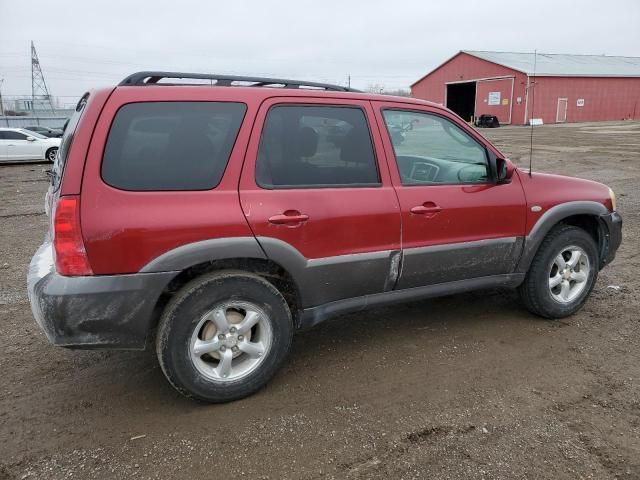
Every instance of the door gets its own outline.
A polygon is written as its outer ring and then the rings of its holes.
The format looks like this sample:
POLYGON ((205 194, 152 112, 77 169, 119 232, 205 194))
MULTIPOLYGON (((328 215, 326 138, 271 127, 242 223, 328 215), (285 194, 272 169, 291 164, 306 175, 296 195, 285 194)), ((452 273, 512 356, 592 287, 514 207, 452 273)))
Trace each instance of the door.
POLYGON ((566 122, 567 117, 567 113, 568 99, 566 98, 558 98, 557 109, 557 117, 556 122, 558 123, 562 123, 566 122))
POLYGON ((10 143, 4 137, 5 132, 1 130, 0 131, 0 161, 6 161, 7 159, 7 152, 8 148, 7 144, 10 143))
POLYGON ((395 282, 400 253, 400 211, 379 138, 371 127, 372 111, 369 102, 308 98, 273 98, 263 103, 257 117, 245 159, 240 185, 240 200, 246 219, 268 257, 283 266, 296 279, 304 308, 342 299, 390 290, 395 282))
POLYGON ((520 253, 525 226, 525 199, 517 174, 506 184, 494 184, 489 166, 489 155, 497 153, 469 127, 448 112, 415 105, 375 102, 377 118, 383 132, 383 142, 388 156, 391 176, 399 198, 402 214, 402 241, 403 255, 401 272, 397 288, 407 288, 512 272, 520 253))
POLYGON ((499 119, 500 124, 511 124, 512 95, 514 84, 514 77, 509 78, 477 81, 475 105, 476 118, 483 114, 494 115, 499 119))
POLYGON ((7 159, 12 161, 17 160, 38 159, 43 158, 42 147, 40 143, 36 140, 27 141, 28 135, 17 131, 8 130, 4 132, 7 148, 7 159))

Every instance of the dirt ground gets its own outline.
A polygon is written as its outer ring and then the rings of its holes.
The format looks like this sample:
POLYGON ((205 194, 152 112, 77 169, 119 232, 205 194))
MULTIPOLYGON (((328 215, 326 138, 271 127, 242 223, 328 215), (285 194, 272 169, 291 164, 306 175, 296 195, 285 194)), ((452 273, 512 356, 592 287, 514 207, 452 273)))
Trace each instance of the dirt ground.
MULTIPOLYGON (((215 407, 183 399, 166 383, 152 352, 71 351, 50 346, 32 318, 26 294, 25 279, 27 263, 45 235, 46 219, 43 213, 44 165, 0 166, 0 479, 134 478, 375 479, 517 479, 640 479, 640 215, 640 123, 626 123, 541 126, 535 133, 534 170, 572 175, 605 182, 618 193, 618 204, 625 221, 623 244, 614 263, 602 271, 592 296, 582 311, 565 321, 547 322, 524 312, 512 291, 501 290, 473 293, 379 309, 337 318, 296 337, 288 364, 265 389, 248 399, 215 407)), ((529 130, 523 127, 507 127, 482 131, 521 167, 528 164, 529 130)))

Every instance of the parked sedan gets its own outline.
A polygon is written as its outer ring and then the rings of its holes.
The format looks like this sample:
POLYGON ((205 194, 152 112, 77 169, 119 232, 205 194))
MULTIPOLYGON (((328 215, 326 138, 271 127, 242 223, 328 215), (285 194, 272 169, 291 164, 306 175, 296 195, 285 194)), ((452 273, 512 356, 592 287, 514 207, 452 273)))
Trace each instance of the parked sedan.
POLYGON ((63 130, 58 128, 51 128, 43 126, 27 126, 22 128, 26 130, 32 131, 40 134, 50 138, 60 138, 63 134, 63 130))
POLYGON ((54 161, 61 141, 59 138, 49 138, 43 135, 25 129, 13 128, 0 128, 0 162, 30 161, 39 160, 54 161))

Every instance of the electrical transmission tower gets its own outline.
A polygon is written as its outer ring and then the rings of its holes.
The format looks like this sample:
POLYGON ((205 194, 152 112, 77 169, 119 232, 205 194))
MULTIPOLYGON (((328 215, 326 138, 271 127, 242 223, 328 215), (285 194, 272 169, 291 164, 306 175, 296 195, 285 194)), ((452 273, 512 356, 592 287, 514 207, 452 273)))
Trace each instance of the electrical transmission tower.
POLYGON ((32 78, 32 102, 31 109, 35 110, 37 102, 43 104, 47 103, 53 113, 54 109, 51 97, 48 90, 33 41, 31 41, 31 56, 32 78))

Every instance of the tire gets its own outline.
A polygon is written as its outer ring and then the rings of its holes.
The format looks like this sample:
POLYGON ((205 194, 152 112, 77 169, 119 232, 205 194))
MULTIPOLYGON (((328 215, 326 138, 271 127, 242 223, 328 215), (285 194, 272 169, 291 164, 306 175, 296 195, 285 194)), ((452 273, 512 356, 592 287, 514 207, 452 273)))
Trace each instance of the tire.
POLYGON ((58 149, 57 147, 53 147, 53 148, 48 149, 45 154, 45 159, 51 163, 54 163, 57 153, 58 149))
POLYGON ((572 315, 582 307, 591 293, 597 279, 599 262, 597 245, 592 237, 584 230, 577 227, 561 224, 553 229, 544 239, 530 266, 524 281, 518 288, 521 300, 526 309, 532 313, 548 319, 558 319, 572 315), (561 263, 565 263, 567 270, 561 270, 561 263))
POLYGON ((233 401, 250 395, 264 386, 274 375, 286 359, 291 343, 293 332, 292 316, 288 305, 281 293, 270 283, 257 275, 240 271, 220 271, 198 277, 186 285, 174 296, 165 309, 159 323, 156 341, 156 350, 161 368, 171 385, 184 396, 214 403, 233 401), (258 322, 247 330, 253 321, 258 322))

